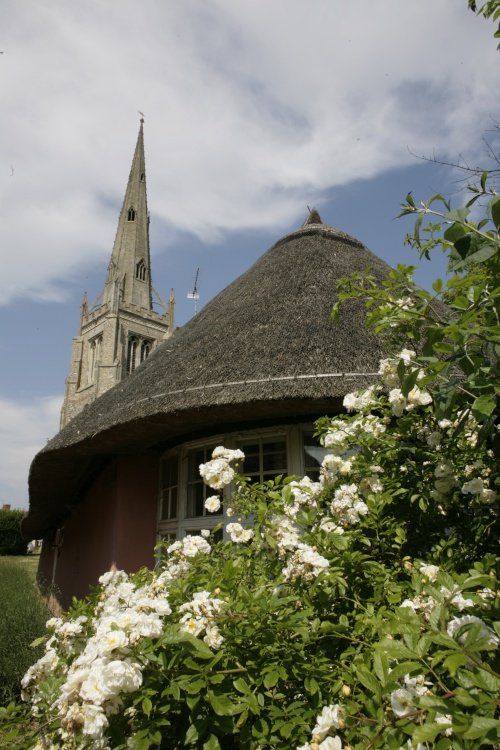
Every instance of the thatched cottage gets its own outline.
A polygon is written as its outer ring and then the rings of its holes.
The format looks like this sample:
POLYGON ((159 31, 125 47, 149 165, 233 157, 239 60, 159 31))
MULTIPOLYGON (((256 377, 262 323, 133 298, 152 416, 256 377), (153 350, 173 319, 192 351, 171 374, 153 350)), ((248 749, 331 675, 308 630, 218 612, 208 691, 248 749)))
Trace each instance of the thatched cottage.
POLYGON ((312 433, 315 418, 340 410, 344 393, 373 383, 382 353, 380 343, 365 327, 362 303, 354 300, 338 323, 330 318, 338 278, 368 268, 376 277, 385 278, 389 267, 350 235, 324 224, 313 210, 302 227, 279 239, 253 266, 212 300, 186 325, 152 349, 138 366, 123 373, 121 380, 78 412, 33 460, 30 473, 30 509, 24 528, 26 537, 45 538, 40 563, 40 576, 59 589, 63 605, 74 595, 83 595, 112 564, 129 571, 154 564, 154 547, 159 538, 171 539, 212 527, 221 522, 221 515, 206 513, 203 502, 208 491, 198 473, 198 465, 207 460, 216 444, 242 448, 247 457, 242 471, 260 481, 284 472, 317 477, 321 455, 312 433))

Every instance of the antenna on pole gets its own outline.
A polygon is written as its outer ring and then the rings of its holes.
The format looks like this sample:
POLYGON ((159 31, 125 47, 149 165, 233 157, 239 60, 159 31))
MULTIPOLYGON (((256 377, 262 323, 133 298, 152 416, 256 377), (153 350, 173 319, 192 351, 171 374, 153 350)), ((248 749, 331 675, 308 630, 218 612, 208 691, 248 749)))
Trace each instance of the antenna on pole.
POLYGON ((198 290, 198 286, 199 266, 196 271, 194 283, 192 291, 187 293, 187 299, 194 299, 194 311, 196 315, 197 309, 197 303, 200 297, 198 290))

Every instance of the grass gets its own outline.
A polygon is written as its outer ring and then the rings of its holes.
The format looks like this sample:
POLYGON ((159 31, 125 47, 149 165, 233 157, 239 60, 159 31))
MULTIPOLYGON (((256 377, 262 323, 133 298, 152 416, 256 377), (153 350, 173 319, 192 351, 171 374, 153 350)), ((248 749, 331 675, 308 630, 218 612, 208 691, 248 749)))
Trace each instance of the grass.
POLYGON ((0 556, 0 601, 2 605, 2 615, 0 619, 0 706, 5 705, 13 700, 17 700, 20 694, 20 681, 29 666, 37 660, 42 652, 42 648, 34 649, 29 646, 31 642, 45 633, 45 622, 51 615, 40 595, 35 581, 38 556, 0 556))
POLYGON ((0 570, 4 563, 15 563, 27 572, 33 583, 35 583, 39 560, 39 554, 32 554, 30 555, 6 556, 0 556, 0 570))

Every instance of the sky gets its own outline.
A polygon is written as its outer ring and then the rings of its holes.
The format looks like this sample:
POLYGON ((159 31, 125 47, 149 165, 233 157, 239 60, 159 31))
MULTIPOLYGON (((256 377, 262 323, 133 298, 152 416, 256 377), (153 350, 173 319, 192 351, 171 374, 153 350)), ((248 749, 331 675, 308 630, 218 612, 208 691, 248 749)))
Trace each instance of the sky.
MULTIPOLYGON (((418 259, 402 242, 411 225, 395 218, 407 191, 422 199, 438 191, 463 201, 460 174, 416 157, 423 156, 482 165, 487 162, 482 136, 491 139, 494 122, 499 120, 500 63, 491 23, 468 12, 466 0, 384 0, 349 3, 339 0, 147 0, 81 0, 76 4, 61 0, 0 0, 0 88, 2 99, 0 136, 0 502, 27 508, 29 465, 35 454, 56 431, 83 291, 92 303, 102 289, 138 131, 140 111, 144 113, 147 188, 151 223, 152 280, 164 300, 172 287, 176 296, 176 324, 183 325, 194 313, 194 301, 186 299, 198 270, 199 308, 244 271, 279 238, 303 224, 311 205, 318 209, 324 222, 348 231, 388 263, 418 263, 418 259)), ((445 272, 442 257, 419 271, 416 278, 423 287, 445 272)))

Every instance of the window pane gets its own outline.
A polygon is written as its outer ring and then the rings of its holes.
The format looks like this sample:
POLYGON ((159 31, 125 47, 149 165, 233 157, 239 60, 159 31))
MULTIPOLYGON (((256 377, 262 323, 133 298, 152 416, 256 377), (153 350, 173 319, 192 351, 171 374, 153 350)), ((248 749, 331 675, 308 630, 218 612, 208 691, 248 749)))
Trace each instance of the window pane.
POLYGON ((161 497, 162 501, 161 514, 161 520, 175 519, 177 516, 178 494, 178 459, 176 455, 163 461, 161 465, 161 497))
POLYGON ((242 473, 257 481, 273 478, 278 475, 287 473, 287 448, 285 440, 269 440, 243 445, 242 449, 245 454, 245 458, 242 469, 242 473))
POLYGON ((249 445, 244 445, 242 449, 244 452, 246 456, 253 455, 257 455, 258 457, 260 450, 260 444, 247 444, 249 445))
MULTIPOLYGON (((188 471, 187 500, 186 517, 191 518, 209 515, 204 506, 204 503, 207 497, 216 493, 202 481, 199 471, 199 465, 210 460, 214 447, 210 446, 205 448, 194 449, 188 452, 188 471)), ((213 515, 222 514, 222 508, 218 513, 213 515)))
POLYGON ((207 451, 203 449, 197 449, 188 452, 188 481, 202 481, 199 472, 199 465, 206 462, 210 456, 206 454, 211 454, 211 450, 207 451))
POLYGON ((191 518, 203 515, 204 505, 204 487, 202 483, 189 483, 187 490, 187 508, 186 517, 191 518))
POLYGON ((259 456, 249 456, 243 447, 243 451, 245 454, 245 459, 243 465, 243 473, 247 475, 252 475, 260 472, 260 463, 259 456))
POLYGON ((162 491, 162 506, 161 519, 164 520, 174 519, 177 518, 177 487, 173 487, 162 491))
POLYGON ((286 469, 286 451, 279 452, 267 454, 265 451, 267 446, 264 446, 263 463, 263 469, 264 473, 269 473, 273 471, 280 473, 286 469))
POLYGON ((161 480, 162 488, 170 487, 178 484, 178 462, 177 457, 173 458, 174 457, 162 461, 162 465, 161 480))
POLYGON ((320 467, 324 458, 329 452, 327 448, 321 446, 319 439, 314 437, 311 433, 306 433, 303 437, 304 465, 305 474, 314 481, 318 481, 320 474, 320 467))

